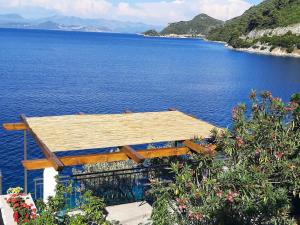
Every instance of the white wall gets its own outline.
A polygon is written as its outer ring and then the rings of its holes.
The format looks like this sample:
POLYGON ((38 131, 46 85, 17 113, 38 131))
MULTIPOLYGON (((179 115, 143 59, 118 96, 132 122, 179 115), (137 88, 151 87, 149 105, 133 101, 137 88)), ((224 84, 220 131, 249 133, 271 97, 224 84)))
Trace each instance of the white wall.
POLYGON ((52 168, 45 168, 43 174, 43 200, 45 203, 47 202, 49 197, 55 195, 56 181, 55 177, 58 175, 58 171, 51 167, 52 168))

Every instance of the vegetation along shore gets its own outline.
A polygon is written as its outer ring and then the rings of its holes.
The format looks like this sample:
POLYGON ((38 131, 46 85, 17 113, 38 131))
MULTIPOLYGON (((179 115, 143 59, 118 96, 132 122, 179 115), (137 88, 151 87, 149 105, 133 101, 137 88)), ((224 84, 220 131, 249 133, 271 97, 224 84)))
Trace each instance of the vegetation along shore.
POLYGON ((172 23, 160 32, 154 30, 150 30, 143 33, 146 36, 175 37, 178 35, 185 37, 199 37, 204 38, 204 40, 221 42, 226 44, 225 46, 235 50, 278 56, 287 56, 300 57, 300 0, 266 0, 261 3, 252 7, 239 16, 224 22, 213 18, 205 14, 200 14, 190 21, 183 21, 176 23, 172 23))

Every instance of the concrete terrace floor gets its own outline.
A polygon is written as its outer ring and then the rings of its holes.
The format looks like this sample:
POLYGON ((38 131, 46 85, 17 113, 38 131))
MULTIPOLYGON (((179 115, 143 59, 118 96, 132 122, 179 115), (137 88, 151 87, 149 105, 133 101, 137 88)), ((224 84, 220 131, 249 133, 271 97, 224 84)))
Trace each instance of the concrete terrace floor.
POLYGON ((106 207, 107 212, 108 210, 108 215, 107 219, 110 221, 117 221, 121 223, 119 224, 126 225, 149 225, 151 224, 150 220, 152 209, 152 207, 146 202, 136 202, 132 203, 106 207))

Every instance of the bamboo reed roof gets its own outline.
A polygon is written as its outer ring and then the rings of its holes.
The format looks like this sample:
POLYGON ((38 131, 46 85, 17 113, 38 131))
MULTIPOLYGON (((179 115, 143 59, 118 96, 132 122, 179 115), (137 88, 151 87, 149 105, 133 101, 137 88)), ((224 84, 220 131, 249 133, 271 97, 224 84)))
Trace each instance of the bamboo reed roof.
POLYGON ((135 113, 123 114, 71 115, 43 117, 27 117, 28 125, 31 129, 46 146, 53 152, 102 148, 115 147, 159 142, 172 141, 188 140, 196 137, 201 138, 205 138, 210 136, 210 131, 216 127, 208 123, 190 116, 178 111, 166 111, 164 112, 157 112, 135 113))

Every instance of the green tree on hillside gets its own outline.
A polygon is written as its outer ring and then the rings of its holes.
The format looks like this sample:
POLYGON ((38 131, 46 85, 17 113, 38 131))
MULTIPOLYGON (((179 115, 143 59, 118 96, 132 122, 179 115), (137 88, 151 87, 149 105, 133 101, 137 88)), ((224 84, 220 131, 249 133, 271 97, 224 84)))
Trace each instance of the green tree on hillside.
POLYGON ((229 42, 227 41, 232 38, 232 31, 237 31, 241 33, 241 34, 245 34, 255 29, 261 29, 274 28, 293 24, 300 23, 300 0, 266 0, 256 6, 254 6, 249 9, 242 15, 233 19, 226 21, 224 25, 211 30, 208 35, 208 39, 213 40, 229 42))

